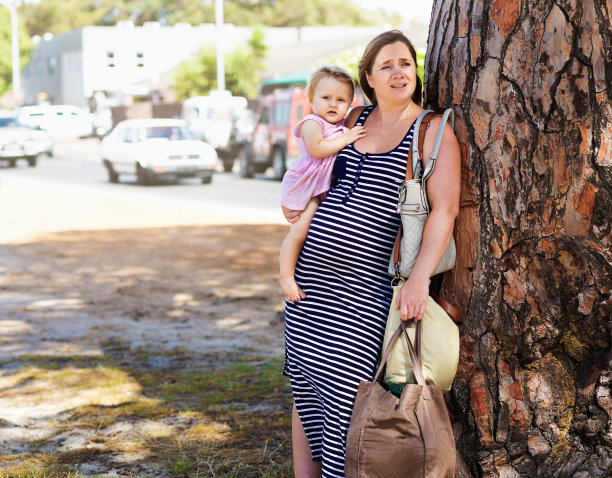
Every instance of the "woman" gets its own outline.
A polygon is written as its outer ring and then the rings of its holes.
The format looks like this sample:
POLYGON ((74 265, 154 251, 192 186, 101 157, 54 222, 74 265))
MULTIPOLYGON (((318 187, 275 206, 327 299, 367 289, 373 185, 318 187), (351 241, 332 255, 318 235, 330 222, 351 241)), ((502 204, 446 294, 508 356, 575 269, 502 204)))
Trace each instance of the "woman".
MULTIPOLYGON (((410 41, 399 31, 388 31, 374 38, 368 45, 359 64, 360 86, 373 105, 355 108, 347 117, 347 127, 365 125, 369 134, 341 150, 334 165, 335 184, 315 214, 296 269, 296 280, 307 296, 303 301, 286 303, 286 358, 283 372, 290 377, 294 401, 292 427, 295 478, 344 477, 345 442, 356 392, 360 381, 372 381, 379 355, 392 296, 387 266, 400 223, 397 207, 397 183, 405 177, 407 156, 413 133, 414 122, 421 112, 422 85, 417 75, 416 53, 410 41)), ((451 128, 446 126, 436 166, 427 186, 432 209, 424 230, 423 243, 412 273, 402 288, 396 304, 403 319, 422 319, 428 296, 428 282, 451 237, 454 220, 458 212, 460 169, 459 149, 451 128)), ((436 117, 428 129, 424 141, 424 158, 432 151, 440 120, 436 117)), ((299 211, 284 210, 289 223, 299 218, 299 211)))

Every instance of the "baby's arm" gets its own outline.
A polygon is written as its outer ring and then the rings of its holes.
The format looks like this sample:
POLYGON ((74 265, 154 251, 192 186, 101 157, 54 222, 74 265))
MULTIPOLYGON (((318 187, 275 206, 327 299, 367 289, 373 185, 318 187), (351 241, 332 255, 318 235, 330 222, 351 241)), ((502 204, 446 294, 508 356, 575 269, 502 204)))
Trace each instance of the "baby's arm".
POLYGON ((306 147, 313 156, 317 158, 322 159, 332 155, 340 151, 341 149, 366 135, 366 129, 362 126, 356 126, 349 130, 341 136, 331 139, 324 139, 322 126, 314 120, 306 120, 301 127, 300 135, 304 140, 306 147))

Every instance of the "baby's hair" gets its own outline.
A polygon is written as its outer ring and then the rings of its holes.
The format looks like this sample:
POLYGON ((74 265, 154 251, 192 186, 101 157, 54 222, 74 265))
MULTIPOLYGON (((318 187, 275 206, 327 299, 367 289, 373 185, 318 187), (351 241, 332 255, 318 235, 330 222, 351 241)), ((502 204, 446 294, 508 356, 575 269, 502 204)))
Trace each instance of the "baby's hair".
POLYGON ((311 74, 308 84, 308 94, 309 102, 313 103, 314 93, 320 80, 326 77, 331 77, 349 86, 351 92, 348 100, 350 104, 353 99, 355 87, 354 81, 351 75, 343 69, 334 65, 328 65, 321 67, 311 74))

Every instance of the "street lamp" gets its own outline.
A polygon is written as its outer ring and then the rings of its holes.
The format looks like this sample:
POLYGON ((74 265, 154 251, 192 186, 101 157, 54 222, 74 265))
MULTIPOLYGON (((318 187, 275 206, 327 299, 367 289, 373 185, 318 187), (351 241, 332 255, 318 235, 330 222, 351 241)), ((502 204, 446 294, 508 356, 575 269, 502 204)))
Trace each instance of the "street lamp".
POLYGON ((11 42, 12 48, 12 80, 14 93, 17 94, 20 90, 20 75, 19 52, 18 29, 18 23, 17 10, 16 8, 20 1, 0 0, 0 3, 9 9, 11 20, 12 38, 11 42))
POLYGON ((215 17, 217 33, 217 89, 221 91, 225 91, 225 76, 224 53, 224 35, 223 28, 224 24, 223 11, 223 0, 215 0, 215 17))

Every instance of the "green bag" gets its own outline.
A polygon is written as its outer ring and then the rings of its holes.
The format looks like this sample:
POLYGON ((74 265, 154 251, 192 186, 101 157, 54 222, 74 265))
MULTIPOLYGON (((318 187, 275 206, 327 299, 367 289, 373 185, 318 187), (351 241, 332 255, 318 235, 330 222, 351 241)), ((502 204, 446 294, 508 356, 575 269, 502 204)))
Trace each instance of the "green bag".
MULTIPOLYGON (((417 350, 417 355, 421 357, 423 375, 427 384, 438 386, 446 392, 450 390, 457 369, 459 357, 459 330, 457 326, 440 305, 430 296, 427 303, 425 312, 421 327, 422 331, 421 348, 417 350)), ((400 393, 404 385, 415 383, 407 344, 405 340, 398 340, 392 350, 386 365, 384 380, 391 391, 395 393, 400 393)), ((404 281, 400 281, 397 285, 393 285, 394 293, 388 317, 382 350, 385 350, 401 322, 400 310, 395 308, 396 298, 404 281)), ((410 340, 418 346, 419 342, 416 338, 416 323, 412 321, 406 326, 410 340)))

